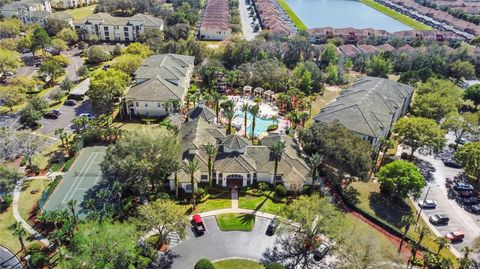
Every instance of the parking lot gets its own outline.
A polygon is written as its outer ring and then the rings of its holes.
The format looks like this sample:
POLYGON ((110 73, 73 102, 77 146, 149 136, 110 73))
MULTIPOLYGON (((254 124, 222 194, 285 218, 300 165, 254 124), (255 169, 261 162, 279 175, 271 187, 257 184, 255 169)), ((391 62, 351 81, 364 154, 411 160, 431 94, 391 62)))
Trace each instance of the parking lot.
POLYGON ((250 16, 250 10, 247 8, 253 5, 247 5, 245 1, 246 0, 240 0, 239 3, 239 8, 241 21, 242 25, 242 29, 244 36, 247 41, 253 40, 261 31, 260 25, 259 28, 255 33, 252 23, 258 24, 259 20, 257 14, 250 16))
MULTIPOLYGON (((427 209, 422 211, 422 216, 436 234, 438 236, 443 236, 449 232, 462 231, 465 235, 464 241, 455 242, 452 246, 459 252, 466 246, 471 246, 476 237, 480 236, 480 214, 470 213, 459 200, 457 195, 449 196, 449 189, 446 185, 447 178, 453 178, 459 174, 463 173, 462 169, 453 168, 445 166, 442 160, 431 155, 427 154, 416 154, 416 157, 431 164, 434 170, 432 172, 433 177, 428 183, 427 187, 423 191, 419 201, 422 201, 425 197, 429 188, 430 188, 427 199, 436 201, 437 204, 436 209, 427 209), (444 225, 436 226, 431 224, 428 219, 435 214, 446 214, 449 218, 448 225, 444 225)), ((447 136, 449 143, 453 142, 452 136, 447 136)), ((480 258, 477 253, 477 259, 480 258)))
POLYGON ((71 127, 71 121, 74 117, 78 116, 83 113, 91 113, 91 103, 88 99, 84 101, 78 101, 76 105, 72 106, 63 105, 59 108, 61 115, 56 119, 41 118, 40 122, 42 126, 39 131, 40 132, 47 135, 53 135, 56 129, 60 128, 64 128, 68 132, 73 132, 73 129, 71 127))

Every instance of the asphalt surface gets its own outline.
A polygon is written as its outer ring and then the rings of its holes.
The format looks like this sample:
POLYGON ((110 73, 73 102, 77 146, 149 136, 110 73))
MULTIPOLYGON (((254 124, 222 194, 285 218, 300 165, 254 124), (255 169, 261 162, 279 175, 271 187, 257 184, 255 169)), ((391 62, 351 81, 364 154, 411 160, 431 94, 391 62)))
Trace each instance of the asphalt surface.
POLYGON ((79 100, 75 106, 69 106, 63 105, 59 108, 62 114, 56 119, 50 119, 42 118, 39 122, 43 125, 39 130, 40 133, 47 135, 53 135, 56 129, 60 128, 64 128, 68 132, 73 132, 73 129, 71 127, 71 121, 74 117, 78 116, 83 113, 91 113, 91 102, 88 100, 81 102, 79 100))
POLYGON ((257 260, 261 260, 262 256, 266 249, 274 246, 276 236, 267 236, 265 233, 270 220, 265 218, 257 217, 253 231, 249 232, 242 232, 238 231, 228 232, 224 232, 220 231, 216 223, 215 217, 205 217, 204 222, 207 230, 203 236, 196 237, 191 230, 187 230, 187 237, 180 243, 174 247, 171 252, 175 255, 171 268, 177 269, 193 268, 195 264, 199 259, 204 258, 215 260, 229 258, 244 258, 257 260))
MULTIPOLYGON (((437 235, 443 236, 447 233, 453 231, 462 231, 465 233, 465 237, 463 241, 452 244, 452 245, 456 250, 460 251, 467 246, 472 246, 473 240, 480 235, 480 215, 476 215, 467 211, 458 203, 453 199, 448 199, 448 190, 445 185, 447 177, 453 177, 464 171, 461 169, 446 167, 440 159, 435 159, 433 155, 429 155, 415 154, 416 157, 429 162, 434 166, 435 170, 433 173, 434 178, 433 182, 429 182, 427 187, 423 189, 423 192, 419 200, 423 200, 429 187, 431 188, 427 198, 437 201, 437 205, 436 209, 430 210, 423 210, 422 216, 432 229, 436 229, 437 235), (428 218, 433 215, 442 213, 448 215, 450 220, 447 226, 434 226, 429 223, 428 218)), ((454 140, 451 135, 447 135, 448 140, 447 145, 454 140)), ((480 252, 475 255, 479 256, 480 252)))
POLYGON ((0 268, 16 269, 20 269, 23 268, 23 267, 17 257, 11 252, 7 249, 1 246, 0 247, 0 268))
MULTIPOLYGON (((256 36, 260 33, 261 30, 255 33, 253 31, 253 26, 252 28, 251 24, 253 21, 253 17, 249 17, 249 12, 247 9, 248 6, 245 2, 245 0, 239 0, 239 8, 242 27, 242 31, 244 36, 247 41, 254 40, 256 36)), ((258 18, 257 21, 258 23, 258 18)))
POLYGON ((64 52, 62 52, 62 55, 69 57, 70 62, 66 69, 68 79, 72 81, 76 81, 80 78, 77 74, 78 69, 83 66, 84 62, 84 61, 80 56, 81 50, 77 48, 72 48, 74 49, 64 52))

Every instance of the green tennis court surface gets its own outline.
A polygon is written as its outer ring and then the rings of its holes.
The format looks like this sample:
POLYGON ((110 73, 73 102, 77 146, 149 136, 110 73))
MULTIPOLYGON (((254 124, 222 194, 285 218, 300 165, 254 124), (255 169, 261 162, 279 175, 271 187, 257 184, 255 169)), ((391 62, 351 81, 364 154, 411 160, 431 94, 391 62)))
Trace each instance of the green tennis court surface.
POLYGON ((87 147, 82 150, 70 169, 59 184, 56 189, 47 201, 43 209, 46 210, 61 210, 67 208, 68 201, 73 200, 77 200, 77 208, 76 210, 81 218, 85 216, 88 210, 83 207, 83 202, 89 199, 94 194, 91 189, 101 181, 101 170, 100 165, 105 155, 106 147, 100 146, 93 147, 87 147))

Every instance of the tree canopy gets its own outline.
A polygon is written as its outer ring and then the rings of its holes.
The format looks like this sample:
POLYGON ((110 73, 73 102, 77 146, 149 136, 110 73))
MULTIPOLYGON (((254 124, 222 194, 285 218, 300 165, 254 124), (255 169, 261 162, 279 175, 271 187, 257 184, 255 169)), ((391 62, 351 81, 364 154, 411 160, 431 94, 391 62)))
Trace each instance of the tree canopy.
POLYGON ((443 147, 445 143, 445 133, 434 120, 417 117, 404 117, 399 120, 394 127, 393 131, 396 135, 399 142, 411 147, 411 153, 410 157, 412 158, 415 151, 420 148, 424 148, 434 152, 440 151, 443 147))
POLYGON ((455 159, 461 163, 467 173, 473 176, 478 180, 480 180, 480 142, 469 142, 464 145, 457 150, 454 155, 455 159))
POLYGON ((92 108, 95 113, 100 114, 108 114, 112 112, 114 108, 115 104, 115 97, 119 97, 123 95, 124 90, 125 90, 129 83, 130 79, 129 75, 119 70, 113 69, 115 68, 111 68, 106 71, 101 71, 92 77, 88 94, 92 102, 92 108))
POLYGON ((381 192, 389 197, 403 199, 408 197, 408 195, 413 195, 414 197, 418 197, 422 189, 426 184, 425 180, 417 167, 413 163, 402 160, 397 160, 382 167, 376 175, 381 185, 380 186, 381 192))
POLYGON ((438 122, 448 114, 457 111, 462 104, 462 90, 452 82, 448 80, 435 79, 431 79, 426 82, 418 84, 413 101, 413 113, 417 116, 432 119, 438 122))
POLYGON ((162 128, 154 129, 140 128, 124 134, 115 144, 108 147, 105 157, 101 165, 103 176, 107 181, 120 184, 119 191, 122 196, 134 196, 138 197, 144 195, 149 191, 157 191, 157 187, 161 185, 171 173, 173 164, 178 158, 180 150, 180 145, 176 136, 170 132, 162 128))
POLYGON ((372 148, 370 144, 354 134, 338 122, 328 124, 322 123, 316 123, 308 128, 301 130, 300 136, 305 152, 309 155, 316 153, 323 154, 325 162, 329 163, 340 169, 357 176, 365 177, 370 169, 371 164, 372 148))

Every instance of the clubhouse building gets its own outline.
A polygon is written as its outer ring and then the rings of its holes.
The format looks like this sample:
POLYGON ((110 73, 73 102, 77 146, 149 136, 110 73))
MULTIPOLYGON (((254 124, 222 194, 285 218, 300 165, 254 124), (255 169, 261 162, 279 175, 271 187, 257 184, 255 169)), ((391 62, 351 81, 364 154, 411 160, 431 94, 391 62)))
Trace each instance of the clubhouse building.
MULTIPOLYGON (((224 127, 216 124, 214 118, 215 112, 201 103, 189 113, 187 121, 180 128, 179 135, 182 146, 182 160, 197 160, 200 168, 194 175, 196 182, 208 182, 208 156, 201 146, 210 143, 217 146, 218 152, 213 162, 213 183, 225 187, 240 187, 249 185, 259 182, 266 182, 274 185, 282 184, 289 190, 302 190, 303 186, 312 184, 311 169, 304 159, 300 155, 300 151, 296 142, 288 136, 275 133, 271 133, 259 141, 261 145, 253 145, 244 137, 237 135, 227 135, 224 127), (284 142, 286 148, 280 159, 278 165, 277 178, 274 178, 274 169, 275 159, 269 147, 278 141, 284 142)), ((178 174, 179 187, 190 193, 192 189, 190 175, 181 170, 178 174)), ((171 190, 175 189, 174 174, 169 177, 171 190)))

